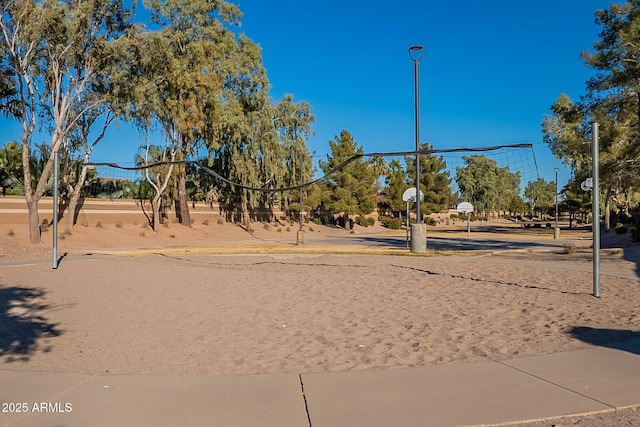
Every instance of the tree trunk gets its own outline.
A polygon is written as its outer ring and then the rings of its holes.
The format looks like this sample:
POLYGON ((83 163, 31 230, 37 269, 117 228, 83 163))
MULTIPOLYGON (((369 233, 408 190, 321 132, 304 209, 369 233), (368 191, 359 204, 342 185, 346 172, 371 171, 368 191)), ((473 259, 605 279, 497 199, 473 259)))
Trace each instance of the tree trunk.
MULTIPOLYGON (((610 222, 610 198, 606 198, 604 210, 605 211, 604 224, 605 232, 609 232, 611 227, 610 222)), ((599 218, 594 218, 594 226, 596 223, 596 221, 599 225, 599 218)))
POLYGON ((181 224, 188 227, 192 225, 190 217, 189 209, 187 201, 186 182, 186 166, 183 164, 179 166, 178 179, 178 203, 179 205, 176 211, 178 215, 178 219, 181 224))
POLYGON ((346 231, 350 231, 351 229, 351 223, 348 215, 345 215, 344 226, 344 227, 346 231))
POLYGON ((71 193, 69 205, 68 209, 67 226, 69 229, 73 228, 76 223, 77 219, 77 214, 76 210, 86 176, 87 172, 87 167, 88 166, 84 165, 81 170, 80 176, 77 182, 75 187, 71 187, 71 193))
POLYGON ((32 243, 41 243, 41 232, 39 219, 38 208, 38 199, 33 198, 29 197, 27 201, 29 224, 30 239, 32 243))
POLYGON ((242 218, 242 222, 247 232, 252 233, 254 231, 251 224, 251 221, 246 201, 244 199, 241 204, 242 214, 241 212, 242 218))
POLYGON ((152 217, 152 222, 151 226, 154 231, 158 231, 159 226, 161 222, 160 219, 160 210, 161 196, 160 194, 156 194, 153 198, 152 203, 152 208, 153 212, 152 217))

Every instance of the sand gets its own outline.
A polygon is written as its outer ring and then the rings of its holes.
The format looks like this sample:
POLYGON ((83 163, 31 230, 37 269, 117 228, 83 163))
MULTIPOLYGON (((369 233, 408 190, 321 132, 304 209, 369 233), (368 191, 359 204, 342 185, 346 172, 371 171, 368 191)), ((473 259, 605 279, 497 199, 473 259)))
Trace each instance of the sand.
MULTIPOLYGON (((640 283, 635 271, 639 247, 603 251, 602 298, 593 298, 590 256, 587 250, 573 254, 516 252, 462 256, 410 256, 310 254, 262 255, 201 255, 171 254, 138 257, 97 254, 91 247, 130 247, 147 243, 146 236, 113 228, 109 230, 77 229, 60 244, 66 255, 56 271, 44 257, 49 249, 31 246, 17 235, 0 237, 4 264, 0 265, 0 369, 125 374, 243 374, 300 373, 386 369, 504 359, 552 353, 640 338, 640 283)), ((175 228, 150 242, 150 246, 194 239, 237 241, 285 241, 286 231, 264 231, 262 236, 248 237, 245 231, 222 227, 205 236, 200 229, 185 237, 175 228)), ((598 420, 584 416, 575 421, 617 426, 617 420, 639 420, 637 407, 598 420)))

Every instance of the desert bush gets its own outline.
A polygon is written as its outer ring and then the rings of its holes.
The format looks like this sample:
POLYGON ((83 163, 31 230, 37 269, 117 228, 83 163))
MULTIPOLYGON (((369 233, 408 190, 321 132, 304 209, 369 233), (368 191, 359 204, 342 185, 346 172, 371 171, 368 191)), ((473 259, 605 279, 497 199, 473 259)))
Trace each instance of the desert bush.
POLYGON ((396 230, 401 228, 402 222, 403 221, 399 218, 392 217, 386 216, 380 216, 379 219, 381 225, 387 228, 396 230))
POLYGON ((628 232, 628 228, 623 224, 622 223, 618 223, 617 225, 616 223, 615 232, 617 234, 624 234, 628 232))
POLYGON ((564 244, 563 245, 563 253, 566 254, 570 254, 575 253, 576 249, 576 244, 572 243, 566 243, 564 244))
POLYGON ((355 223, 359 225, 364 227, 368 227, 368 223, 366 218, 362 216, 358 216, 355 221, 355 223))

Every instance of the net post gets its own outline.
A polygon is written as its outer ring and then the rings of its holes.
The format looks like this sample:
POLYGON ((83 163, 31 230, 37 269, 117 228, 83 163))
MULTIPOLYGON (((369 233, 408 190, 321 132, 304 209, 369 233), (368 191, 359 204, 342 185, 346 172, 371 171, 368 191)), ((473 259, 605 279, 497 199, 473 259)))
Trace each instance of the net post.
POLYGON ((599 187, 599 124, 594 122, 592 125, 592 168, 593 172, 592 181, 592 199, 593 223, 592 227, 593 237, 593 296, 600 299, 600 226, 599 187))
POLYGON ((53 198, 53 226, 52 233, 53 231, 52 254, 52 269, 57 269, 58 267, 57 247, 58 239, 58 194, 59 156, 57 150, 54 153, 54 175, 53 198))

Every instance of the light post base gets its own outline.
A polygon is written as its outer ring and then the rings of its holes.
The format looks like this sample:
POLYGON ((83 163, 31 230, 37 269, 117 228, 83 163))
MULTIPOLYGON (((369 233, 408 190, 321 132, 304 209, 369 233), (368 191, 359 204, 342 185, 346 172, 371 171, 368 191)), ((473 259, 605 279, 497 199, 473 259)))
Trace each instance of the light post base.
POLYGON ((560 227, 554 227, 554 239, 559 239, 560 237, 560 227))
POLYGON ((304 231, 302 230, 298 230, 297 233, 297 245, 301 245, 304 244, 304 231))
POLYGON ((426 238, 426 224, 411 224, 411 253, 425 253, 427 245, 426 238))

